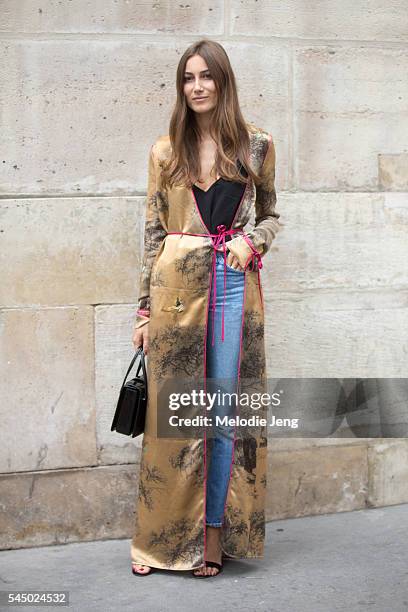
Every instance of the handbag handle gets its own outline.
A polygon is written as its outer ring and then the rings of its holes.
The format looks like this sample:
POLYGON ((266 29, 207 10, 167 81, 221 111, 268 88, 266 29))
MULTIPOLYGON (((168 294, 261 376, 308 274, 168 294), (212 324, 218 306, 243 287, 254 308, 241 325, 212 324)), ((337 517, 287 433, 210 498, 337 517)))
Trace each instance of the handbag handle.
POLYGON ((139 347, 136 351, 134 356, 132 359, 122 384, 122 388, 124 387, 127 377, 129 373, 132 368, 135 361, 139 354, 141 355, 141 360, 140 360, 136 374, 137 377, 138 375, 140 370, 140 366, 142 366, 146 390, 146 396, 147 394, 147 375, 143 350, 143 347, 139 347))

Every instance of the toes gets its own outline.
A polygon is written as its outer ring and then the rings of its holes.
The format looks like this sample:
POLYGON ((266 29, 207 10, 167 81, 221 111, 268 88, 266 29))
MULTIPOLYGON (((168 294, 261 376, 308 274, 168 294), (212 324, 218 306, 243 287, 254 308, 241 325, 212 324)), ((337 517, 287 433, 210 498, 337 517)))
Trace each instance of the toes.
POLYGON ((150 572, 150 567, 148 566, 137 564, 133 564, 133 568, 134 568, 136 572, 145 574, 150 572))
POLYGON ((205 576, 209 575, 212 576, 216 575, 220 572, 217 568, 204 566, 199 568, 198 568, 192 573, 197 576, 205 576))

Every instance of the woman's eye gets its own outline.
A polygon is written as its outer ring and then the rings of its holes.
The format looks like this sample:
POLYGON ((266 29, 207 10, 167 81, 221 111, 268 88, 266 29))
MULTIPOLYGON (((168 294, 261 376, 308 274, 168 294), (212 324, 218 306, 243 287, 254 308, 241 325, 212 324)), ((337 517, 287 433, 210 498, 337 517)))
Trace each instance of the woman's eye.
MULTIPOLYGON (((212 78, 210 74, 206 74, 205 76, 204 74, 204 78, 209 79, 211 79, 212 78)), ((192 77, 187 76, 183 78, 185 79, 183 80, 188 81, 192 79, 192 77)))

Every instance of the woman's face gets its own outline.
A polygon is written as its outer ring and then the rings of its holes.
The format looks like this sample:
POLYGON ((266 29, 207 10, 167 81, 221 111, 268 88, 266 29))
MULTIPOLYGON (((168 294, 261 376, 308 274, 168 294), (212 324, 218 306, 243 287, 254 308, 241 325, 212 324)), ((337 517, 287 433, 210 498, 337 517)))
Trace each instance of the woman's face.
POLYGON ((184 78, 184 92, 187 104, 192 110, 198 113, 205 113, 213 110, 217 103, 217 94, 214 80, 213 80, 205 60, 200 55, 196 55, 188 59, 185 69, 184 78))

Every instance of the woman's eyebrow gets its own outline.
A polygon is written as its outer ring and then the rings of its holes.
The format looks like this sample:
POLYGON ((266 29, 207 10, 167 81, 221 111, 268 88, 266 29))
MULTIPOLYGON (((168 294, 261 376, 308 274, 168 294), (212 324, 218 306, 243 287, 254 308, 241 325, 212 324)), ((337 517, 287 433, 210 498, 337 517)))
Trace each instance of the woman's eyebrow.
MULTIPOLYGON (((210 71, 208 70, 210 69, 207 69, 200 72, 200 74, 202 74, 210 71)), ((187 71, 186 70, 184 74, 192 75, 193 73, 187 71)))

